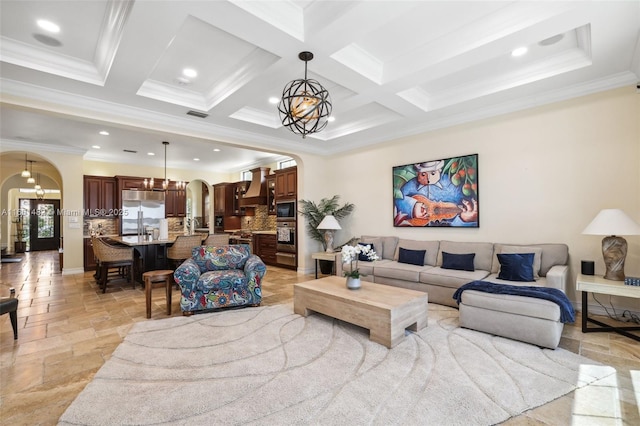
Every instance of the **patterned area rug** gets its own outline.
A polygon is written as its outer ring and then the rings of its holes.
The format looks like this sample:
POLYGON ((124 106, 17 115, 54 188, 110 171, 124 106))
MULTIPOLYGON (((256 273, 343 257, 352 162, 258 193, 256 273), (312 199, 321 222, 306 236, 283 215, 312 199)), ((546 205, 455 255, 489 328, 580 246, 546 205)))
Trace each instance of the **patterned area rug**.
POLYGON ((458 327, 458 310, 429 304, 429 326, 417 333, 408 332, 403 342, 391 350, 369 341, 367 330, 320 315, 304 317, 294 314, 291 305, 276 305, 136 323, 123 342, 60 419, 60 424, 250 424, 326 424, 330 425, 389 424, 438 424, 483 425, 494 424, 555 399, 577 388, 616 373, 613 368, 588 368, 598 363, 562 349, 551 350, 458 327))

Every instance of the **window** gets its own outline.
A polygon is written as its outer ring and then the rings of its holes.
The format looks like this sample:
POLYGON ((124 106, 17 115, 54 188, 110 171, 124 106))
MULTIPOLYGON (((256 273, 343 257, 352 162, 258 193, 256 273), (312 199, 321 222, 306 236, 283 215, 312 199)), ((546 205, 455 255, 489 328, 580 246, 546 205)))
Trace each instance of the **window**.
POLYGON ((297 164, 295 160, 293 159, 289 159, 287 160, 279 161, 278 164, 277 168, 280 169, 288 168, 289 167, 296 166, 297 164))
POLYGON ((250 171, 245 171, 241 172, 241 180, 245 181, 249 181, 252 180, 252 172, 250 171))

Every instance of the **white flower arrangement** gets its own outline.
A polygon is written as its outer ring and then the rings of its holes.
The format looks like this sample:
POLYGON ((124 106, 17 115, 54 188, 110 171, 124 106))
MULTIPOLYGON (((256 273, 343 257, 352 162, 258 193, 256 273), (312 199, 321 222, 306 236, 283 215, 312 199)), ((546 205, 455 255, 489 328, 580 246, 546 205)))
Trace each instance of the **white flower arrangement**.
POLYGON ((360 273, 358 269, 359 254, 364 254, 371 262, 380 259, 372 248, 371 245, 364 245, 358 244, 354 246, 348 245, 343 246, 341 251, 342 263, 350 263, 350 271, 344 271, 344 277, 359 278, 366 275, 360 273), (355 263, 355 269, 354 266, 354 261, 355 263))

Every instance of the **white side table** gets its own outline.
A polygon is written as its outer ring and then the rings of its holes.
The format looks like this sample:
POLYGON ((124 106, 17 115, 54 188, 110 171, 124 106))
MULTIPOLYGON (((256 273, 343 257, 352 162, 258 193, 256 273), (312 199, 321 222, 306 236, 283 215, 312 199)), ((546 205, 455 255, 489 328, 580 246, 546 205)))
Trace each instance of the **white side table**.
POLYGON ((582 333, 595 332, 612 331, 640 342, 640 336, 627 332, 630 331, 640 331, 640 326, 617 327, 609 325, 588 317, 588 292, 618 296, 640 298, 640 287, 636 286, 626 285, 621 281, 606 280, 602 276, 578 274, 576 281, 576 289, 582 292, 582 333), (600 327, 587 327, 588 321, 600 327))
POLYGON ((318 266, 320 260, 324 260, 333 262, 332 270, 332 274, 335 275, 335 264, 337 252, 318 252, 316 253, 312 253, 312 259, 315 259, 315 279, 318 279, 318 266))

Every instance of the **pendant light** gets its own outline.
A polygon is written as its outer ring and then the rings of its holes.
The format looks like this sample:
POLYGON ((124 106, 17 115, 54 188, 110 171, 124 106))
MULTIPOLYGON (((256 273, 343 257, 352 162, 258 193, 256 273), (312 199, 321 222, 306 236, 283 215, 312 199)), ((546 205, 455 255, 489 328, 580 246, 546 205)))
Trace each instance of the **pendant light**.
POLYGON ((40 183, 40 175, 38 171, 37 176, 36 183, 34 187, 35 190, 37 191, 42 189, 40 183))
POLYGON ((170 143, 166 141, 161 142, 164 146, 164 180, 162 184, 163 190, 167 190, 169 185, 169 181, 167 179, 166 169, 167 151, 167 147, 170 143))
POLYGON ((283 125, 296 134, 301 134, 304 139, 307 134, 317 133, 326 127, 332 110, 331 100, 328 92, 318 81, 307 78, 307 62, 313 59, 313 53, 305 51, 298 54, 299 59, 305 62, 305 72, 304 79, 297 79, 292 81, 285 86, 282 97, 278 106, 281 121, 283 125))
POLYGON ((22 177, 27 178, 31 177, 31 173, 27 168, 27 154, 25 154, 25 169, 22 171, 21 176, 22 177))
POLYGON ((30 184, 34 184, 35 182, 35 181, 32 170, 33 163, 36 162, 33 160, 29 160, 30 166, 30 175, 27 180, 27 183, 30 184))

